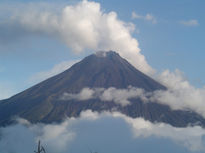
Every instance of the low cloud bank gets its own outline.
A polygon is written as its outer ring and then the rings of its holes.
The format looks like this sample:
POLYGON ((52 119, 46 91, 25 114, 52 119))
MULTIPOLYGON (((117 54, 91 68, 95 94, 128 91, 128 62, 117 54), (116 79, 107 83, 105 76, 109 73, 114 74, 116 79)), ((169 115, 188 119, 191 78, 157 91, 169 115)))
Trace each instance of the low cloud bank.
POLYGON ((92 99, 99 99, 102 101, 110 102, 114 102, 123 106, 131 104, 130 99, 140 99, 144 102, 154 102, 167 105, 174 110, 190 110, 195 112, 205 117, 205 88, 196 88, 190 85, 188 81, 183 77, 183 73, 177 70, 173 73, 167 70, 162 73, 158 78, 159 81, 167 86, 169 88, 166 90, 158 90, 151 92, 147 92, 143 89, 130 86, 126 89, 118 89, 111 87, 107 89, 103 88, 85 88, 81 90, 81 92, 75 94, 71 93, 65 93, 59 98, 62 100, 70 100, 72 99, 82 101, 92 99))
POLYGON ((88 152, 92 150, 100 152, 115 152, 122 153, 126 150, 131 153, 136 152, 136 149, 149 153, 151 151, 147 145, 149 145, 150 141, 157 151, 166 151, 167 147, 171 147, 173 151, 182 153, 180 152, 204 151, 204 140, 205 130, 198 126, 182 128, 176 128, 163 123, 154 124, 141 118, 136 118, 134 119, 117 112, 110 113, 106 112, 100 114, 89 110, 85 112, 82 112, 79 118, 69 118, 60 124, 32 124, 25 120, 20 119, 18 124, 0 129, 1 136, 0 139, 0 152, 9 153, 11 152, 16 153, 21 152, 23 153, 35 151, 37 141, 40 139, 45 149, 50 153, 54 153, 83 152, 81 151, 88 152), (161 147, 164 145, 166 146, 165 148, 161 147))
POLYGON ((134 98, 140 98, 145 101, 147 100, 145 93, 146 92, 142 89, 129 86, 128 89, 117 89, 113 87, 107 88, 109 89, 99 88, 93 88, 95 89, 86 88, 82 89, 80 93, 75 94, 69 93, 65 93, 59 98, 62 100, 73 100, 71 99, 82 101, 92 99, 99 99, 102 101, 112 101, 123 106, 129 105, 130 103, 129 99, 134 98))

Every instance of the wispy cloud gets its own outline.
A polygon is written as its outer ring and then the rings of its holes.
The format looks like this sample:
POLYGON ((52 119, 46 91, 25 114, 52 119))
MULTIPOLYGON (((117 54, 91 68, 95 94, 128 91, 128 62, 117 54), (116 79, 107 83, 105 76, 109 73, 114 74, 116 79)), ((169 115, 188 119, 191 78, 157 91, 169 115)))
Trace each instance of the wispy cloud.
POLYGON ((180 25, 181 24, 185 26, 193 26, 191 27, 195 26, 199 26, 199 24, 198 20, 194 19, 190 20, 184 20, 180 21, 180 25))
POLYGON ((141 15, 134 12, 132 12, 132 19, 139 19, 151 22, 152 24, 156 24, 157 22, 156 18, 152 15, 153 14, 148 13, 145 15, 141 15))
POLYGON ((0 80, 0 100, 8 98, 14 95, 16 92, 14 85, 6 81, 4 81, 0 80))
POLYGON ((72 60, 70 61, 64 61, 60 63, 55 65, 52 69, 45 71, 39 72, 35 74, 28 79, 28 82, 33 84, 34 83, 38 83, 42 81, 58 74, 68 69, 74 64, 78 62, 78 60, 72 60))

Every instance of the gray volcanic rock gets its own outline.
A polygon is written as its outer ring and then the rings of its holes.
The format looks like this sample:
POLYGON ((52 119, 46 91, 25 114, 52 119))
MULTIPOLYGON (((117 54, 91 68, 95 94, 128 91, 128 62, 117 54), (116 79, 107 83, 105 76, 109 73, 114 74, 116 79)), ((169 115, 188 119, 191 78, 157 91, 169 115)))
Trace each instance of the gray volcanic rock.
POLYGON ((138 99, 132 99, 131 104, 124 107, 113 102, 105 102, 98 99, 91 99, 82 101, 78 100, 61 100, 59 97, 66 93, 79 93, 84 87, 95 88, 105 88, 114 87, 118 89, 124 89, 130 86, 144 89, 145 91, 166 90, 166 87, 165 87, 151 78, 139 71, 113 51, 107 52, 98 52, 87 57, 67 70, 36 85, 6 100, 0 101, 0 126, 6 125, 12 122, 12 117, 18 116, 26 119, 34 123, 38 122, 42 122, 46 123, 62 121, 66 117, 74 116, 75 117, 79 116, 80 112, 88 109, 100 112, 105 110, 110 112, 114 109, 127 115, 134 118, 137 117, 142 117, 153 122, 164 122, 177 127, 183 127, 197 123, 203 126, 205 125, 205 119, 201 116, 193 112, 187 111, 173 111, 168 106, 156 103, 145 103, 138 99))

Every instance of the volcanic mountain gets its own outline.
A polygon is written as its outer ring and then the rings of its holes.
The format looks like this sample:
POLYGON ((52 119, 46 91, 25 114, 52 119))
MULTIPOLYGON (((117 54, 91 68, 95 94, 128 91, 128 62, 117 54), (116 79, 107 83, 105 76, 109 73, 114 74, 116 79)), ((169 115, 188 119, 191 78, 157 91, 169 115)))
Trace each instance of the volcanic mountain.
POLYGON ((12 123, 12 119, 17 116, 24 118, 33 123, 39 122, 48 123, 61 121, 66 117, 78 117, 82 111, 89 110, 100 112, 103 111, 111 111, 115 110, 134 118, 138 117, 142 117, 147 120, 154 122, 164 122, 177 127, 183 127, 197 123, 203 126, 205 125, 205 119, 198 114, 190 111, 172 110, 169 106, 160 104, 153 102, 144 102, 139 98, 130 100, 131 104, 123 106, 112 101, 104 101, 100 99, 93 98, 84 100, 78 99, 65 99, 59 98, 66 93, 70 93, 75 94, 80 93, 82 89, 87 88, 93 89, 100 88, 106 89, 110 87, 113 87, 117 89, 125 89, 130 86, 143 89, 144 90, 150 92, 157 90, 166 90, 166 87, 162 85, 138 70, 121 57, 116 52, 111 51, 107 52, 98 52, 87 57, 86 57, 81 61, 75 64, 67 70, 36 85, 8 99, 0 101, 0 126, 3 126, 12 123))

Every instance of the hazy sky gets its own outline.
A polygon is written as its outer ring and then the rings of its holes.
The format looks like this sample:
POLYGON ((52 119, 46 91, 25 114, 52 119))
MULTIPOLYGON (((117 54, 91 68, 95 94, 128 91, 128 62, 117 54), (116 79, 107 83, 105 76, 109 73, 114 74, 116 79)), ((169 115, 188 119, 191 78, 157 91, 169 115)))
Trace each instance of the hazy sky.
MULTIPOLYGON (((113 11, 117 13, 118 19, 126 23, 134 23, 135 29, 131 35, 138 41, 141 54, 145 56, 148 63, 150 65, 156 70, 160 72, 166 69, 170 69, 172 71, 178 69, 185 73, 185 75, 190 82, 197 87, 201 87, 205 85, 205 71, 203 67, 205 63, 204 59, 205 55, 204 51, 205 32, 204 28, 205 20, 204 11, 205 1, 201 0, 177 0, 167 1, 155 0, 151 1, 137 0, 133 1, 133 0, 120 1, 114 0, 95 0, 100 3, 102 12, 108 13, 113 11)), ((86 49, 89 51, 78 54, 73 53, 69 47, 62 41, 54 37, 50 37, 41 33, 27 34, 26 29, 20 28, 15 23, 9 27, 5 28, 4 23, 6 21, 13 15, 22 11, 29 6, 38 5, 44 9, 44 7, 56 12, 67 5, 75 4, 79 1, 75 0, 54 0, 50 1, 46 0, 15 0, 15 2, 11 0, 1 0, 0 5, 0 24, 0 87, 1 95, 0 97, 5 98, 13 94, 21 91, 42 80, 43 78, 40 74, 49 76, 52 75, 51 70, 57 65, 64 63, 64 67, 68 66, 89 54, 91 49, 86 49)), ((57 67, 53 72, 53 74, 58 73, 57 67)))

